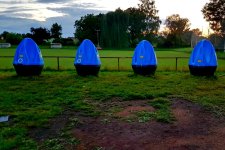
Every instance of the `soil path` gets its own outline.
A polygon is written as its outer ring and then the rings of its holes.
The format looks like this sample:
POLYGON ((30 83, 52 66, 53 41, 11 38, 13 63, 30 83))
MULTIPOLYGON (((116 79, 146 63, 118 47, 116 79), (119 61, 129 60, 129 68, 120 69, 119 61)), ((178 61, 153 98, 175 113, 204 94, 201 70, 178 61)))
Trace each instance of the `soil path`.
MULTIPOLYGON (((83 117, 81 118, 82 124, 70 131, 73 136, 81 140, 81 144, 75 149, 82 150, 87 150, 99 148, 109 150, 193 150, 197 149, 206 150, 210 149, 221 150, 225 149, 225 120, 217 118, 198 105, 184 100, 172 100, 172 110, 176 120, 171 124, 162 123, 151 121, 144 123, 140 123, 136 121, 129 122, 116 118, 111 118, 104 122, 102 117, 97 118, 83 117)), ((144 101, 130 101, 126 102, 116 102, 116 105, 121 106, 124 108, 121 112, 115 114, 120 117, 132 115, 134 111, 142 110, 149 111, 154 111, 154 109, 147 106, 144 101)), ((107 104, 106 109, 114 105, 113 103, 107 104)))

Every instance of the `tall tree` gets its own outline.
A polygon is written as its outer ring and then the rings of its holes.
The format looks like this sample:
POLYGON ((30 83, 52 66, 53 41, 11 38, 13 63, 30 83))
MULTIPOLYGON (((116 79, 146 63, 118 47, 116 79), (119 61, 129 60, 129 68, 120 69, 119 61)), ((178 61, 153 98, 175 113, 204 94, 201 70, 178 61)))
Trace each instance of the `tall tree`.
POLYGON ((51 29, 51 37, 56 39, 60 39, 62 34, 62 26, 57 23, 54 23, 51 28, 50 31, 51 29))
POLYGON ((203 14, 204 14, 204 18, 209 22, 211 29, 212 29, 216 32, 225 36, 225 1, 223 0, 210 0, 210 2, 205 4, 205 5, 202 10, 203 14))
POLYGON ((120 48, 124 48, 129 46, 127 28, 128 30, 128 15, 124 11, 119 8, 114 11, 115 12, 110 12, 103 16, 101 27, 101 43, 106 47, 120 48))
POLYGON ((202 31, 199 30, 201 29, 197 28, 195 29, 190 30, 191 36, 190 43, 191 41, 191 47, 194 47, 202 38, 203 40, 202 31))
POLYGON ((6 39, 7 34, 9 34, 9 32, 8 31, 4 31, 1 35, 2 38, 5 39, 6 39))
POLYGON ((22 41, 23 37, 21 34, 17 33, 7 33, 5 39, 6 42, 12 44, 13 45, 17 45, 22 41))
POLYGON ((80 43, 81 42, 85 39, 89 39, 96 44, 97 44, 98 40, 97 39, 97 31, 100 30, 100 21, 101 23, 100 19, 102 15, 103 14, 100 14, 96 16, 92 14, 88 14, 80 18, 80 20, 76 20, 74 25, 75 29, 75 38, 79 39, 80 43))
POLYGON ((33 40, 38 44, 43 44, 44 42, 44 40, 48 40, 50 37, 50 31, 48 29, 40 27, 38 28, 33 28, 33 26, 30 30, 32 35, 33 40))
POLYGON ((202 34, 202 30, 201 32, 199 28, 196 28, 191 30, 193 34, 195 34, 197 36, 201 36, 202 34))
POLYGON ((178 15, 180 14, 176 14, 172 15, 168 17, 167 18, 165 22, 167 32, 169 33, 167 34, 182 34, 184 32, 189 31, 190 27, 190 24, 188 19, 186 18, 182 18, 178 15))
POLYGON ((140 0, 140 2, 142 3, 138 4, 140 11, 144 13, 145 15, 145 22, 147 23, 146 30, 145 29, 146 34, 157 32, 160 26, 161 22, 161 20, 160 20, 158 15, 158 11, 155 6, 155 0, 140 0))
POLYGON ((135 47, 138 43, 144 36, 143 34, 145 30, 147 25, 145 21, 145 14, 137 8, 133 8, 131 7, 124 11, 128 14, 129 20, 128 27, 127 32, 128 30, 129 38, 130 46, 135 47))
POLYGON ((221 50, 224 51, 224 45, 225 47, 224 43, 225 45, 224 41, 224 37, 221 36, 221 34, 213 33, 212 35, 211 33, 209 37, 208 37, 214 46, 217 50, 221 50))
POLYGON ((157 15, 158 11, 155 6, 155 0, 140 0, 139 8, 129 8, 124 11, 119 8, 114 11, 110 12, 106 14, 102 14, 95 16, 92 14, 87 15, 78 20, 75 21, 75 37, 81 41, 86 38, 91 39, 96 45, 97 41, 97 34, 96 30, 100 31, 100 40, 101 46, 106 47, 123 48, 131 46, 135 46, 140 40, 144 39, 149 39, 156 34, 160 26, 161 21, 157 15))
POLYGON ((188 33, 187 32, 190 30, 190 24, 188 19, 186 18, 181 18, 178 14, 174 14, 168 17, 167 18, 165 22, 166 28, 165 28, 166 30, 165 31, 167 39, 167 43, 171 43, 169 45, 174 46, 178 46, 187 45, 184 43, 184 39, 181 38, 186 36, 183 35, 188 33))

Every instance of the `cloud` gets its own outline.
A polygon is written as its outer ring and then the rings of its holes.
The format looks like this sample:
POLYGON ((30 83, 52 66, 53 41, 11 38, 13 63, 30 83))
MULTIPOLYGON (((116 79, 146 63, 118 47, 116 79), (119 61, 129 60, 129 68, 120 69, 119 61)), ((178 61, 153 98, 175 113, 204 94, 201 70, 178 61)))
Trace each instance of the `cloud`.
POLYGON ((83 16, 89 14, 97 14, 107 12, 105 11, 98 10, 92 9, 85 9, 80 6, 75 5, 71 6, 73 7, 61 8, 54 9, 52 10, 61 11, 68 15, 66 15, 62 17, 56 17, 50 18, 46 21, 46 25, 50 27, 52 24, 56 22, 62 25, 63 31, 64 36, 73 36, 74 32, 75 32, 74 25, 75 21, 79 19, 83 16))
POLYGON ((64 1, 60 0, 38 0, 35 2, 44 3, 60 3, 71 2, 73 0, 62 0, 64 1))
POLYGON ((0 15, 1 21, 3 22, 5 22, 0 24, 0 33, 3 33, 1 32, 6 31, 18 33, 26 33, 30 32, 30 27, 38 27, 42 26, 40 22, 33 21, 29 19, 24 19, 12 17, 8 17, 0 15))
POLYGON ((47 18, 56 17, 61 17, 65 15, 64 13, 51 10, 48 8, 56 8, 67 7, 61 4, 54 4, 48 5, 39 3, 37 6, 37 3, 25 3, 27 4, 21 3, 16 3, 9 6, 7 5, 1 7, 5 8, 0 10, 0 15, 9 16, 13 16, 16 18, 20 18, 33 19, 39 21, 46 21, 47 18))
MULTIPOLYGON (((75 30, 74 27, 75 20, 79 19, 83 16, 89 14, 94 14, 105 13, 109 10, 116 8, 121 5, 128 6, 126 0, 116 0, 114 1, 102 0, 47 0, 0 0, 0 21, 1 19, 0 28, 0 34, 4 31, 23 33, 29 33, 31 27, 45 27, 50 29, 52 24, 56 22, 62 26, 63 32, 63 37, 72 36, 75 30), (108 8, 113 7, 110 9, 108 8)), ((129 4, 134 2, 138 0, 129 0, 129 4)))
POLYGON ((32 3, 28 1, 22 3, 18 1, 14 1, 15 3, 9 6, 10 1, 5 2, 3 7, 1 4, 0 8, 2 7, 5 9, 0 9, 0 19, 2 23, 0 25, 0 34, 4 31, 14 32, 21 33, 29 33, 31 27, 45 27, 50 29, 52 24, 56 22, 62 26, 63 34, 64 37, 73 36, 74 30, 75 32, 74 25, 74 21, 87 14, 97 14, 105 12, 98 9, 96 4, 92 3, 75 3, 75 1, 71 2, 70 0, 66 0, 63 4, 55 3, 50 4, 52 5, 47 5, 46 3, 50 3, 54 0, 47 0, 44 4, 39 2, 43 0, 39 0, 32 3), (38 8, 37 6, 38 3, 38 8))
POLYGON ((2 15, 6 15, 9 14, 7 15, 14 14, 17 12, 26 11, 31 11, 35 9, 27 8, 11 7, 7 7, 9 8, 5 9, 5 11, 0 11, 1 16, 2 15))

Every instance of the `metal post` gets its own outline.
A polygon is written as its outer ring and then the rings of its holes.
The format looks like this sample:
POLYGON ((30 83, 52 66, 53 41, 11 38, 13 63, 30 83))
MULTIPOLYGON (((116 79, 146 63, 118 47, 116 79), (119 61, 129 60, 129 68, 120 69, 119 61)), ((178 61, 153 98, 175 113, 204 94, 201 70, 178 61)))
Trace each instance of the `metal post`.
POLYGON ((178 57, 176 57, 176 72, 178 68, 178 57))
POLYGON ((119 66, 120 68, 119 62, 120 64, 119 56, 118 59, 118 71, 120 71, 120 69, 119 66))
POLYGON ((59 57, 57 57, 57 66, 59 72, 59 57))
POLYGON ((223 34, 224 45, 223 50, 225 53, 225 38, 224 40, 225 36, 225 31, 223 34))
POLYGON ((99 34, 100 30, 96 30, 97 34, 97 47, 99 48, 100 47, 99 40, 99 34))

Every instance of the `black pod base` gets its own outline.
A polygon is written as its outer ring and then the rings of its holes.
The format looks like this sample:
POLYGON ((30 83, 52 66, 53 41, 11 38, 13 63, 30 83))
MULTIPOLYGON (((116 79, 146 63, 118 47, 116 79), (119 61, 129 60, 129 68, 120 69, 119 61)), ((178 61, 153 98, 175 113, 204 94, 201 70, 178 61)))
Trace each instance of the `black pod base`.
POLYGON ((156 65, 152 65, 142 66, 136 65, 132 65, 132 66, 134 73, 142 75, 146 76, 144 75, 154 75, 155 72, 157 67, 156 65))
POLYGON ((100 70, 100 66, 98 65, 74 65, 76 69, 78 75, 83 76, 93 75, 94 76, 98 76, 99 70, 100 70))
POLYGON ((44 66, 42 65, 17 65, 13 64, 16 71, 17 75, 22 76, 36 76, 40 75, 42 71, 44 66))
POLYGON ((195 76, 213 76, 215 71, 216 71, 217 67, 218 66, 195 66, 189 65, 189 69, 191 74, 195 76))

